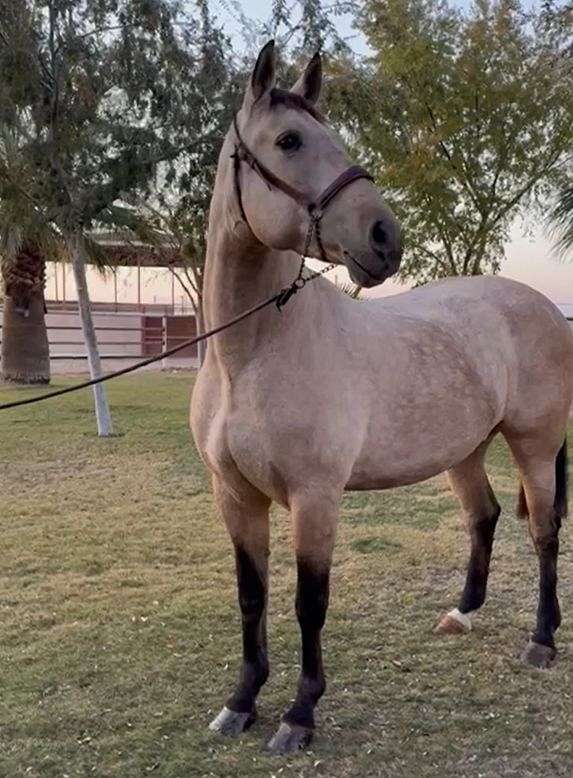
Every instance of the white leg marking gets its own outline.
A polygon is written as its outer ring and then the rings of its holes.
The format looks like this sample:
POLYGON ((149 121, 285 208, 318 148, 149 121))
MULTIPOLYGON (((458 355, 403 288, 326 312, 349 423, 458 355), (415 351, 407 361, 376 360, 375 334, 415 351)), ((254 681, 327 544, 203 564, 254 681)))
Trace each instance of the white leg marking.
POLYGON ((223 708, 213 721, 209 725, 209 729, 212 731, 220 731, 222 725, 227 719, 231 717, 232 713, 225 705, 223 708))
POLYGON ((472 622, 471 620, 473 616, 477 611, 472 611, 464 614, 460 612, 458 608, 451 610, 447 615, 462 624, 467 631, 471 631, 472 627, 472 622))
POLYGON ((226 735, 236 736, 242 732, 252 724, 255 718, 254 711, 243 713, 232 711, 225 706, 218 715, 209 725, 210 731, 219 732, 226 735))

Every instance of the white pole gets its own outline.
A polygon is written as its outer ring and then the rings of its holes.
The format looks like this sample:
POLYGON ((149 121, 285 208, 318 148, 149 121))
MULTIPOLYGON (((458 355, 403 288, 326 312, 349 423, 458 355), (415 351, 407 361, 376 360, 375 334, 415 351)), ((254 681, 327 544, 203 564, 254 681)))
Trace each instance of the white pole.
MULTIPOLYGON (((164 315, 162 318, 162 337, 161 350, 163 351, 167 350, 167 316, 164 315)), ((167 369, 167 362, 166 358, 162 358, 162 369, 167 369)))
MULTIPOLYGON (((67 236, 67 243, 70 251, 77 292, 79 311, 87 353, 91 379, 98 378, 102 375, 101 363, 95 330, 92 317, 86 277, 85 260, 86 258, 82 234, 73 233, 67 236)), ((113 429, 111 416, 105 390, 103 384, 98 384, 93 387, 98 435, 103 438, 113 434, 113 429)))

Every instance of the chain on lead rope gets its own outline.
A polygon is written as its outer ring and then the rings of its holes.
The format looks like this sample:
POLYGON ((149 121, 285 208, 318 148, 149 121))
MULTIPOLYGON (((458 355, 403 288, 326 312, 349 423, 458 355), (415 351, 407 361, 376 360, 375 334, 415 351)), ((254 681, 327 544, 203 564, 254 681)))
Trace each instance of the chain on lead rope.
POLYGON ((300 256, 300 264, 298 274, 291 284, 280 292, 276 301, 276 305, 280 312, 285 303, 309 282, 333 269, 336 263, 329 263, 319 271, 310 271, 308 275, 304 276, 305 264, 305 259, 308 254, 312 240, 313 234, 315 234, 317 239, 321 255, 325 256, 320 235, 320 221, 322 214, 318 208, 316 211, 312 211, 310 215, 309 227, 307 233, 303 250, 300 256))

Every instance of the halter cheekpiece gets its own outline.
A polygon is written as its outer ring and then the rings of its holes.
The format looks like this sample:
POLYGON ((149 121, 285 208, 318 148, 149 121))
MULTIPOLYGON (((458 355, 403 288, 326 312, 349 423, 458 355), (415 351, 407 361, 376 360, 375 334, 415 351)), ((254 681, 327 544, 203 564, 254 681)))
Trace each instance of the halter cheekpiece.
POLYGON ((297 276, 291 285, 285 289, 276 304, 279 309, 309 280, 333 268, 334 264, 308 278, 303 277, 304 259, 315 234, 321 260, 327 263, 328 259, 324 249, 320 233, 320 222, 325 210, 335 197, 350 184, 358 179, 375 180, 363 167, 355 165, 349 167, 338 176, 319 196, 316 200, 310 197, 306 193, 291 185, 277 176, 253 154, 242 138, 238 126, 236 113, 233 117, 233 125, 236 138, 234 152, 232 156, 234 167, 234 184, 242 219, 250 226, 244 209, 240 184, 240 166, 243 161, 271 188, 277 189, 306 209, 309 215, 309 225, 301 258, 301 265, 297 276))

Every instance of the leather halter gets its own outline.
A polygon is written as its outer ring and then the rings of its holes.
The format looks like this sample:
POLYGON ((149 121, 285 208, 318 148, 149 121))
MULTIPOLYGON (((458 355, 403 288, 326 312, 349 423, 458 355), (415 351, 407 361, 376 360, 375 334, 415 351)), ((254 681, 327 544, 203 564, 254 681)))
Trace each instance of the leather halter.
POLYGON ((351 166, 341 173, 319 196, 316 200, 310 197, 304 192, 291 185, 280 178, 265 165, 257 159, 243 140, 238 127, 236 113, 233 117, 233 125, 236 136, 235 150, 233 154, 235 188, 242 217, 246 224, 250 226, 243 206, 239 175, 241 161, 245 162, 271 187, 281 191, 308 211, 310 219, 310 223, 304 252, 308 250, 313 232, 315 232, 322 260, 328 262, 320 236, 319 223, 326 208, 337 195, 350 184, 356 180, 363 179, 374 181, 373 177, 362 167, 355 165, 351 166))

